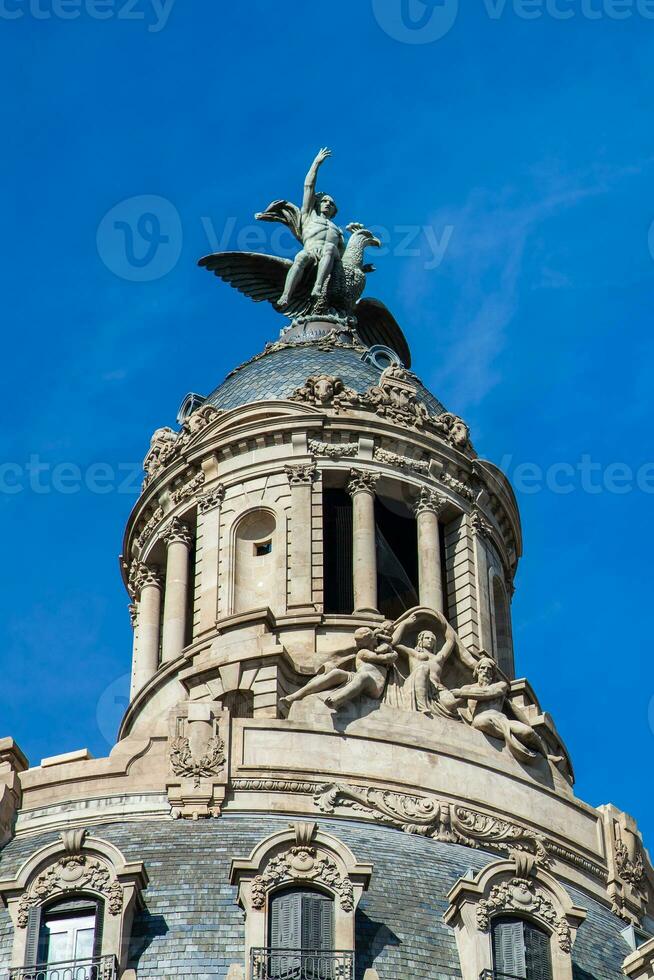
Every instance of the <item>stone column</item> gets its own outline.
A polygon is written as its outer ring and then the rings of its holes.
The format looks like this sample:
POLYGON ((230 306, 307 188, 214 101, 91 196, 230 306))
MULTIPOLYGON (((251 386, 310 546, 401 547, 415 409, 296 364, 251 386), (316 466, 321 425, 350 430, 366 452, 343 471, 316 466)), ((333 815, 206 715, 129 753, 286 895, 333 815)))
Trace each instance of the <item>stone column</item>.
POLYGON ((141 689, 156 673, 159 667, 160 625, 162 581, 159 571, 139 562, 134 581, 135 593, 139 596, 136 608, 135 643, 131 695, 132 700, 141 689))
POLYGON ((316 467, 312 464, 304 465, 289 465, 285 467, 291 490, 290 540, 289 545, 289 607, 311 607, 312 603, 312 485, 316 475, 316 467))
POLYGON ((191 529, 178 518, 174 518, 164 535, 167 546, 167 555, 163 626, 162 661, 168 662, 177 658, 181 653, 185 643, 189 578, 189 554, 193 539, 191 529))
POLYGON ((221 506, 225 495, 225 487, 219 485, 198 498, 197 547, 196 571, 199 581, 199 611, 198 634, 202 634, 215 629, 216 625, 218 602, 220 527, 221 506))
POLYGON ((444 609, 443 594, 443 571, 441 563, 441 546, 439 517, 446 500, 435 492, 427 488, 422 488, 414 509, 417 522, 417 538, 419 577, 419 596, 421 605, 442 613, 444 609))
POLYGON ((347 488, 353 500, 353 562, 354 608, 355 612, 377 612, 377 574, 375 516, 375 486, 380 476, 372 471, 352 469, 350 475, 350 480, 347 488))

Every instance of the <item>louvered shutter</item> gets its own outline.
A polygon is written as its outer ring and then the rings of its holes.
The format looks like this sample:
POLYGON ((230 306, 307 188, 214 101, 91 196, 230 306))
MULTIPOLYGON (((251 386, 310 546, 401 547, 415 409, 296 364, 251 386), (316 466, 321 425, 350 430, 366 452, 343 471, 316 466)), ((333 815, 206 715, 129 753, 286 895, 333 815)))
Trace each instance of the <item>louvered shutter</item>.
POLYGON ((95 924, 93 952, 94 957, 98 957, 102 955, 103 930, 104 926, 104 908, 105 904, 102 899, 98 899, 96 903, 95 916, 95 924))
POLYGON ((330 950, 332 946, 332 902, 328 897, 319 893, 306 892, 302 897, 302 948, 310 950, 330 950))
POLYGON ((302 893, 298 891, 283 892, 273 897, 271 909, 270 936, 270 945, 275 948, 290 949, 299 948, 301 944, 302 893))
POLYGON ((493 923, 492 933, 493 947, 493 960, 494 970, 498 973, 507 974, 514 977, 527 977, 526 966, 524 930, 524 924, 522 920, 514 919, 496 919, 493 923))
POLYGON ((39 961, 39 947, 41 916, 41 907, 29 909, 28 916, 26 945, 25 966, 31 967, 36 965, 39 961))
POLYGON ((552 980, 552 976, 550 952, 550 937, 541 929, 529 923, 525 923, 525 939, 526 973, 528 980, 552 980))

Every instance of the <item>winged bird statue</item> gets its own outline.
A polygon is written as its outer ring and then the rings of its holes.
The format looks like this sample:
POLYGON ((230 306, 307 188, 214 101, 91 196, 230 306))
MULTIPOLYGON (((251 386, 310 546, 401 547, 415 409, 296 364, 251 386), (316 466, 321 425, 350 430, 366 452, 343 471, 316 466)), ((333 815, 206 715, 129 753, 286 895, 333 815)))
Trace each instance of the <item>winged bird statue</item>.
POLYGON ((312 319, 332 321, 342 330, 355 329, 363 343, 369 346, 382 343, 393 348, 407 367, 410 363, 409 349, 401 330, 387 307, 379 300, 361 297, 365 287, 367 274, 375 269, 364 261, 366 247, 380 247, 381 242, 369 229, 358 223, 350 223, 345 230, 351 234, 346 244, 344 232, 332 220, 338 211, 332 196, 316 191, 318 169, 332 153, 324 147, 316 156, 305 179, 303 202, 301 208, 288 201, 274 201, 265 211, 255 215, 260 220, 285 224, 303 246, 293 260, 266 254, 245 252, 220 252, 203 257, 198 263, 256 302, 267 301, 295 322, 312 319))

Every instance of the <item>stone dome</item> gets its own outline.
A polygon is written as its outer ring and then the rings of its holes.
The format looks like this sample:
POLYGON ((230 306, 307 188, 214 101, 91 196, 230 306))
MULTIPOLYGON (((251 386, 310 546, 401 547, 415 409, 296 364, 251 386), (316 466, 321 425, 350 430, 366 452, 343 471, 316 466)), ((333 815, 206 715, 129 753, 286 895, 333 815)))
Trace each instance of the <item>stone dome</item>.
MULTIPOLYGON (((314 374, 328 374, 341 378, 345 385, 361 393, 380 382, 382 371, 392 362, 387 355, 395 356, 389 348, 379 346, 366 349, 358 346, 339 346, 328 349, 321 343, 304 342, 292 345, 271 345, 263 352, 232 371, 225 379, 206 399, 207 403, 223 410, 230 410, 257 400, 285 399, 306 382, 307 377, 314 374)), ((445 411, 443 404, 418 381, 417 397, 427 408, 431 414, 437 415, 445 411)))

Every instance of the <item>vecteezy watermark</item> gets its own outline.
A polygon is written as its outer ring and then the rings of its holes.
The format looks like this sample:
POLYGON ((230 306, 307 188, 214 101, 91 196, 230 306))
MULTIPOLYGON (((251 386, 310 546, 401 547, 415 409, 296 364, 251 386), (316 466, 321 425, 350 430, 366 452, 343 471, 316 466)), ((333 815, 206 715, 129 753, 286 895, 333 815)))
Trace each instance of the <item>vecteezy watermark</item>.
MULTIPOLYGON (((538 20, 544 18, 560 21, 566 21, 577 18, 590 21, 607 20, 622 21, 637 17, 646 20, 654 20, 654 0, 480 0, 482 8, 489 19, 497 21, 506 15, 511 14, 521 20, 538 20)), ((446 36, 455 24, 458 14, 458 0, 371 0, 374 15, 381 28, 393 39, 408 44, 430 44, 446 36)))
POLYGON ((130 675, 127 673, 116 679, 106 688, 99 698, 96 709, 96 721, 101 735, 110 746, 114 745, 119 727, 129 703, 129 697, 130 675))
POLYGON ((104 495, 115 493, 137 496, 140 492, 143 475, 142 465, 137 463, 121 463, 114 465, 102 462, 94 462, 85 467, 69 462, 52 463, 44 460, 37 454, 32 454, 26 462, 0 461, 0 496, 14 496, 26 491, 41 495, 56 494, 73 495, 84 491, 95 494, 104 495))
POLYGON ((0 20, 17 20, 27 17, 36 20, 74 20, 84 17, 94 20, 102 21, 112 19, 144 23, 150 33, 158 33, 166 26, 175 0, 0 0, 0 20))
POLYGON ((139 195, 119 202, 104 215, 98 227, 96 237, 97 250, 104 264, 116 275, 129 281, 144 282, 160 279, 173 269, 181 254, 183 239, 181 219, 177 210, 172 203, 163 197, 152 195, 139 195))
POLYGON ((456 22, 459 8, 459 0, 372 0, 372 6, 375 17, 381 28, 392 38, 403 43, 417 45, 429 44, 441 39, 449 32, 456 22))
POLYGON ((508 478, 517 493, 531 495, 546 491, 556 494, 565 495, 580 491, 591 495, 606 494, 625 495, 635 491, 654 495, 654 462, 646 462, 637 467, 619 461, 603 464, 593 460, 589 454, 582 454, 575 463, 560 461, 544 466, 531 462, 515 462, 513 455, 505 454, 498 465, 508 478))

